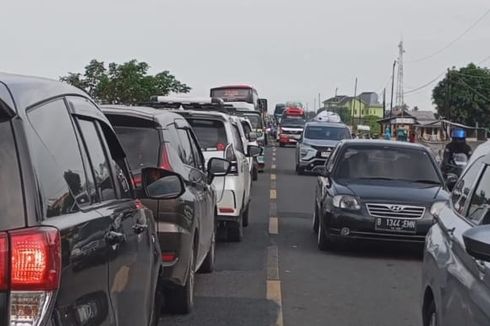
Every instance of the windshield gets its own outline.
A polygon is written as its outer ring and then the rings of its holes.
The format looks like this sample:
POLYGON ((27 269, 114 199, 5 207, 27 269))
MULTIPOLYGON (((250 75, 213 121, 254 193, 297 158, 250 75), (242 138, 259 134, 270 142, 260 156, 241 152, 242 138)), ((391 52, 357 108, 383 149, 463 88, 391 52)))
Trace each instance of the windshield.
POLYGON ((333 127, 323 126, 307 126, 305 132, 304 139, 323 140, 341 140, 350 138, 350 131, 346 128, 333 127))
POLYGON ((282 114, 286 107, 284 106, 286 105, 279 105, 277 106, 276 107, 274 113, 274 115, 282 115, 282 114))
POLYGON ((352 146, 345 149, 337 163, 337 167, 335 173, 335 177, 342 179, 382 179, 403 181, 429 183, 440 184, 440 180, 438 174, 430 156, 426 151, 422 150, 403 148, 386 147, 364 146, 352 146))
POLYGON ((188 119, 189 124, 191 125, 203 151, 216 150, 223 151, 228 143, 226 133, 225 127, 223 122, 218 120, 198 119, 188 119))
POLYGON ((263 127, 262 122, 262 118, 258 115, 245 115, 245 116, 251 123, 254 129, 262 129, 263 127))
POLYGON ((299 127, 303 128, 306 122, 306 120, 302 118, 298 117, 299 118, 282 118, 280 124, 281 122, 281 126, 286 127, 299 127))
POLYGON ((158 129, 150 128, 134 127, 118 126, 114 126, 114 129, 126 153, 129 164, 132 170, 138 171, 145 167, 153 167, 158 165, 160 141, 158 129))

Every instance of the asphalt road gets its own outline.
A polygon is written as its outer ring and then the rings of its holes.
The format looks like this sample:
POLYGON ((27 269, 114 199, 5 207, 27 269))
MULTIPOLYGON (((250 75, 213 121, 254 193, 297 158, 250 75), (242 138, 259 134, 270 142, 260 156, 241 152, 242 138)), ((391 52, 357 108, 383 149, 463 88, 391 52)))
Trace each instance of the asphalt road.
POLYGON ((419 303, 421 268, 420 248, 387 244, 359 244, 337 252, 320 252, 316 246, 316 237, 311 228, 315 176, 297 176, 294 171, 294 148, 267 148, 267 171, 254 183, 249 227, 245 229, 245 237, 242 243, 217 243, 216 272, 208 275, 198 275, 196 282, 196 303, 194 312, 186 316, 163 315, 160 325, 194 325, 205 326, 234 325, 251 325, 255 326, 276 325, 298 326, 302 325, 369 326, 402 326, 421 325, 419 303), (277 217, 278 227, 274 222, 271 218, 277 217))

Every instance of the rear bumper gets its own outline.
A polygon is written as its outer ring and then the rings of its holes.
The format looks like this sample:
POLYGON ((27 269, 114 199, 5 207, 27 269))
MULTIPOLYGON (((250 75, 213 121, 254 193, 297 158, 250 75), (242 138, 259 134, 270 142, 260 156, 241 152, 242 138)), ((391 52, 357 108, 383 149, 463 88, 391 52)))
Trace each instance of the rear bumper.
POLYGON ((176 254, 176 259, 172 262, 162 262, 163 268, 163 272, 161 275, 161 281, 164 286, 184 286, 188 270, 188 264, 193 241, 191 234, 183 228, 175 224, 163 222, 158 222, 158 236, 162 253, 163 252, 171 252, 176 254))
POLYGON ((301 159, 298 163, 298 166, 303 169, 307 172, 312 172, 313 168, 314 168, 317 166, 321 166, 325 165, 326 161, 326 159, 319 158, 315 158, 307 161, 302 161, 301 159))
POLYGON ((238 217, 243 207, 244 187, 241 176, 227 176, 225 177, 219 177, 214 179, 213 184, 215 187, 218 200, 217 207, 218 215, 221 216, 238 217), (223 181, 225 183, 223 186, 223 181))
POLYGON ((279 139, 279 143, 284 145, 295 144, 296 144, 298 140, 292 137, 286 137, 281 135, 279 139))

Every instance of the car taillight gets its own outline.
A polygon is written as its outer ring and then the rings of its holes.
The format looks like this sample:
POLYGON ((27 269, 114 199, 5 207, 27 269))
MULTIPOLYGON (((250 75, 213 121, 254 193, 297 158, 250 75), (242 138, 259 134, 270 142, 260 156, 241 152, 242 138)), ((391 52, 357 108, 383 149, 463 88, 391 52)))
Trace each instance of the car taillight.
POLYGON ((2 233, 1 235, 0 233, 0 291, 7 290, 9 287, 9 280, 8 275, 9 271, 9 267, 8 258, 9 260, 8 251, 8 237, 6 233, 2 233))
POLYGON ((54 291, 59 288, 61 272, 61 250, 60 235, 57 229, 49 227, 39 227, 12 231, 5 235, 0 235, 0 252, 2 252, 0 263, 3 273, 8 272, 3 277, 4 283, 10 291, 10 302, 9 306, 10 316, 9 325, 39 325, 43 320, 54 291))
POLYGON ((160 168, 161 168, 168 171, 173 171, 173 169, 171 165, 168 153, 168 149, 166 144, 163 144, 161 148, 161 157, 160 168))
POLYGON ((161 255, 162 262, 166 262, 167 263, 172 262, 176 260, 177 256, 175 252, 162 252, 161 255))
POLYGON ((225 159, 231 162, 230 171, 229 169, 229 174, 234 174, 238 173, 238 169, 237 158, 234 150, 233 145, 228 145, 224 154, 225 159))
POLYGON ((216 146, 216 149, 219 151, 224 151, 226 147, 226 145, 222 143, 218 143, 216 146))
POLYGON ((141 187, 142 183, 142 178, 140 174, 136 175, 133 175, 133 178, 132 179, 134 188, 138 188, 141 187))

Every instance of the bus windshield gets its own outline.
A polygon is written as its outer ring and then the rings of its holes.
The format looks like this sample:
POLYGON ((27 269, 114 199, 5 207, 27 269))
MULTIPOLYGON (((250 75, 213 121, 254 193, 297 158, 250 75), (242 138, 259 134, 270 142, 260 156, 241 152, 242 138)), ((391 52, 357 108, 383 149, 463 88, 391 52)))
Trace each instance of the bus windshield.
POLYGON ((245 102, 253 104, 253 100, 252 89, 242 88, 218 88, 211 90, 211 97, 215 97, 223 99, 223 101, 228 102, 245 102))

